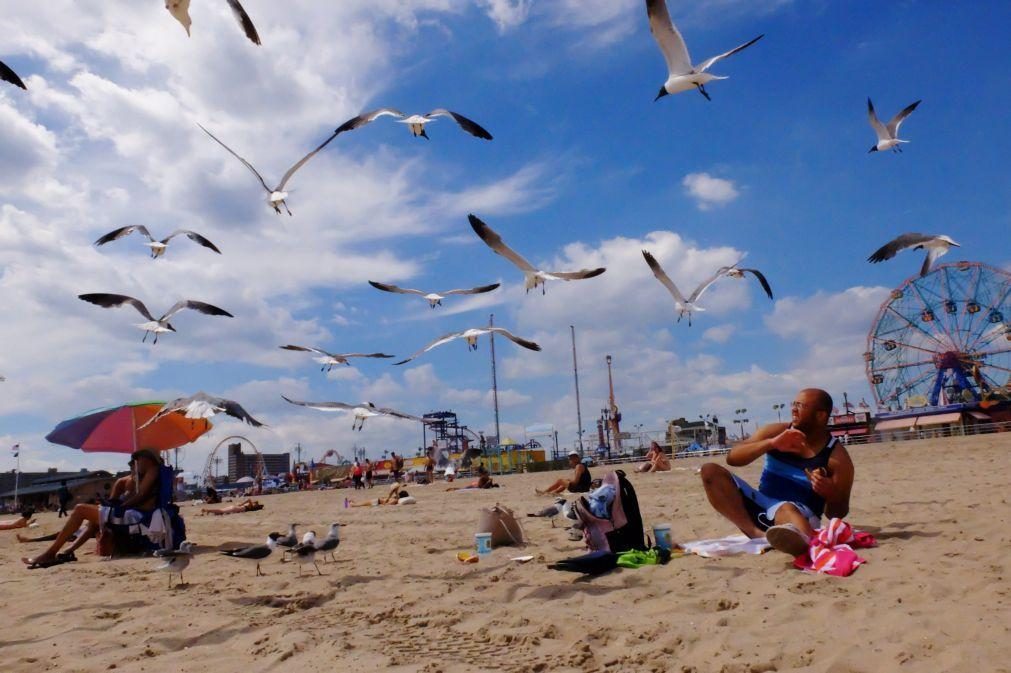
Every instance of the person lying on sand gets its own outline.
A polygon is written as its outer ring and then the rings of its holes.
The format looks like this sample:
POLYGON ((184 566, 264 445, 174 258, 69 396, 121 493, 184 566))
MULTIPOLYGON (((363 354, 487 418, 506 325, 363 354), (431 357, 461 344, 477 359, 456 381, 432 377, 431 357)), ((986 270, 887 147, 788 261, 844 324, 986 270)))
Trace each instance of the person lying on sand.
POLYGON ((4 521, 0 521, 0 530, 13 530, 28 527, 30 524, 35 522, 33 509, 27 508, 20 513, 20 517, 17 519, 4 521))
POLYGON ((714 463, 702 465, 701 476, 706 493, 713 508, 751 538, 765 537, 775 549, 797 556, 806 552, 814 528, 820 527, 820 516, 844 518, 848 513, 854 474, 853 464, 844 446, 827 429, 833 405, 832 397, 821 389, 803 389, 792 404, 792 423, 771 423, 760 429, 750 438, 733 446, 725 459, 730 466, 742 467, 765 455, 765 463, 757 490, 722 466, 714 463))
POLYGON ((403 489, 403 485, 399 482, 395 482, 391 487, 386 498, 371 498, 367 500, 355 502, 349 502, 349 507, 369 507, 385 505, 396 505, 400 503, 400 499, 411 497, 407 491, 403 489))
POLYGON ((209 514, 219 516, 260 510, 265 507, 256 500, 248 499, 240 503, 216 509, 212 508, 201 508, 201 515, 205 515, 209 514))
POLYGON ((492 479, 486 467, 481 464, 478 468, 478 479, 463 487, 448 487, 445 491, 452 491, 478 489, 487 489, 500 487, 492 479))
MULTIPOLYGON (((124 491, 131 487, 133 491, 121 500, 112 500, 116 511, 122 513, 132 510, 144 516, 153 512, 157 506, 158 498, 160 458, 151 449, 142 449, 132 453, 130 463, 134 471, 131 481, 118 480, 117 485, 124 491)), ((60 532, 52 544, 41 554, 33 558, 24 557, 21 561, 31 568, 46 568, 72 559, 72 552, 90 538, 90 535, 78 535, 71 549, 61 558, 60 550, 80 528, 83 523, 89 523, 88 530, 97 532, 100 525, 100 506, 91 504, 79 504, 74 507, 60 532)), ((115 486, 111 497, 116 494, 115 486)))
POLYGON ((653 441, 645 457, 646 461, 635 468, 637 472, 648 472, 671 471, 671 464, 669 458, 656 441, 653 441))
MULTIPOLYGON (((50 542, 56 539, 59 534, 55 533, 30 537, 18 533, 16 536, 17 540, 21 543, 50 542)), ((79 536, 87 534, 89 527, 88 522, 84 522, 79 529, 72 534, 68 539, 71 540, 76 540, 79 536)))
POLYGON ((538 495, 559 494, 567 490, 572 493, 582 493, 589 492, 592 479, 589 471, 585 464, 582 463, 581 456, 577 451, 573 450, 568 455, 570 465, 573 469, 573 476, 571 480, 559 479, 545 489, 534 489, 538 495))

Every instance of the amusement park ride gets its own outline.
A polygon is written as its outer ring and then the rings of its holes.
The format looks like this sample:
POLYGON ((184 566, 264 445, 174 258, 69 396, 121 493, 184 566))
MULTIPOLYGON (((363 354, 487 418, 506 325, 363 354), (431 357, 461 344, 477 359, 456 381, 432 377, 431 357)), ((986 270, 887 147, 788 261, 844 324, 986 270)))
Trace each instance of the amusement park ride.
POLYGON ((894 290, 882 305, 869 333, 864 356, 867 374, 879 410, 896 410, 909 407, 988 403, 1011 400, 1011 273, 980 263, 963 261, 939 265, 926 275, 913 277, 894 290))

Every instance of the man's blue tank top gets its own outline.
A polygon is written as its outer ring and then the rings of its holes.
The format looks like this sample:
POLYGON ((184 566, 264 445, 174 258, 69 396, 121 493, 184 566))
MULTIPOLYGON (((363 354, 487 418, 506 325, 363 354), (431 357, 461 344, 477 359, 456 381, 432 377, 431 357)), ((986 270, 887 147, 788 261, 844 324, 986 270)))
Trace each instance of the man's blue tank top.
POLYGON ((825 500, 814 492, 805 471, 827 466, 830 457, 838 439, 833 437, 821 451, 811 458, 801 458, 795 454, 772 450, 766 454, 764 468, 760 479, 759 490, 762 494, 779 501, 799 502, 809 507, 816 516, 821 517, 824 511, 825 500))

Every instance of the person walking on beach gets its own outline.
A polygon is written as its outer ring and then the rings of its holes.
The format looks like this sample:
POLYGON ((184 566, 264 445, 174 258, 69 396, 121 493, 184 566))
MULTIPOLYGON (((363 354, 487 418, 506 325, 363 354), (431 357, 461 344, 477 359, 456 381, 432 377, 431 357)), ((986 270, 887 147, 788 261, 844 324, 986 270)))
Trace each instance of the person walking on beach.
POLYGON ((61 480, 59 489, 57 494, 59 505, 58 518, 61 518, 65 516, 69 516, 67 512, 67 506, 73 498, 67 486, 66 480, 61 480))
POLYGON ((843 518, 848 514, 855 468, 844 446, 827 429, 834 402, 825 390, 813 389, 800 390, 791 406, 791 423, 772 423, 761 428, 750 438, 735 445, 726 456, 726 463, 734 468, 748 465, 764 455, 765 462, 757 490, 716 462, 701 467, 701 476, 708 499, 713 508, 751 538, 765 537, 775 549, 796 556, 807 552, 809 541, 823 514, 831 518, 843 518))
POLYGON ((569 480, 563 479, 559 479, 545 489, 535 489, 536 493, 540 495, 553 494, 560 494, 567 490, 572 493, 584 493, 589 492, 592 479, 589 471, 586 465, 582 462, 581 457, 578 451, 573 450, 568 454, 568 458, 570 465, 573 469, 573 477, 569 480))
POLYGON ((430 485, 434 483, 434 471, 436 462, 434 457, 435 449, 434 444, 433 447, 429 447, 426 452, 426 457, 424 469, 426 476, 426 483, 430 485))
POLYGON ((359 461, 356 460, 352 469, 352 478, 354 491, 356 490, 364 488, 363 479, 363 469, 359 461))
POLYGON ((367 488, 371 489, 374 485, 374 465, 370 459, 366 459, 365 466, 365 481, 367 488))

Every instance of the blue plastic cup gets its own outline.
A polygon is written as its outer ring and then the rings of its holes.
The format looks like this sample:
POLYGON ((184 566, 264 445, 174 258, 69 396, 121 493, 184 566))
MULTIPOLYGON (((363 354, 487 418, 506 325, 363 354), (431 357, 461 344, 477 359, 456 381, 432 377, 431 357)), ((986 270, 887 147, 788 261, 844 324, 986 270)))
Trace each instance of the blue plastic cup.
POLYGON ((490 554, 492 550, 491 533, 475 533, 476 554, 483 555, 490 554))
POLYGON ((671 524, 657 524, 653 526, 654 541, 656 547, 669 550, 673 548, 673 543, 671 529, 671 524))

